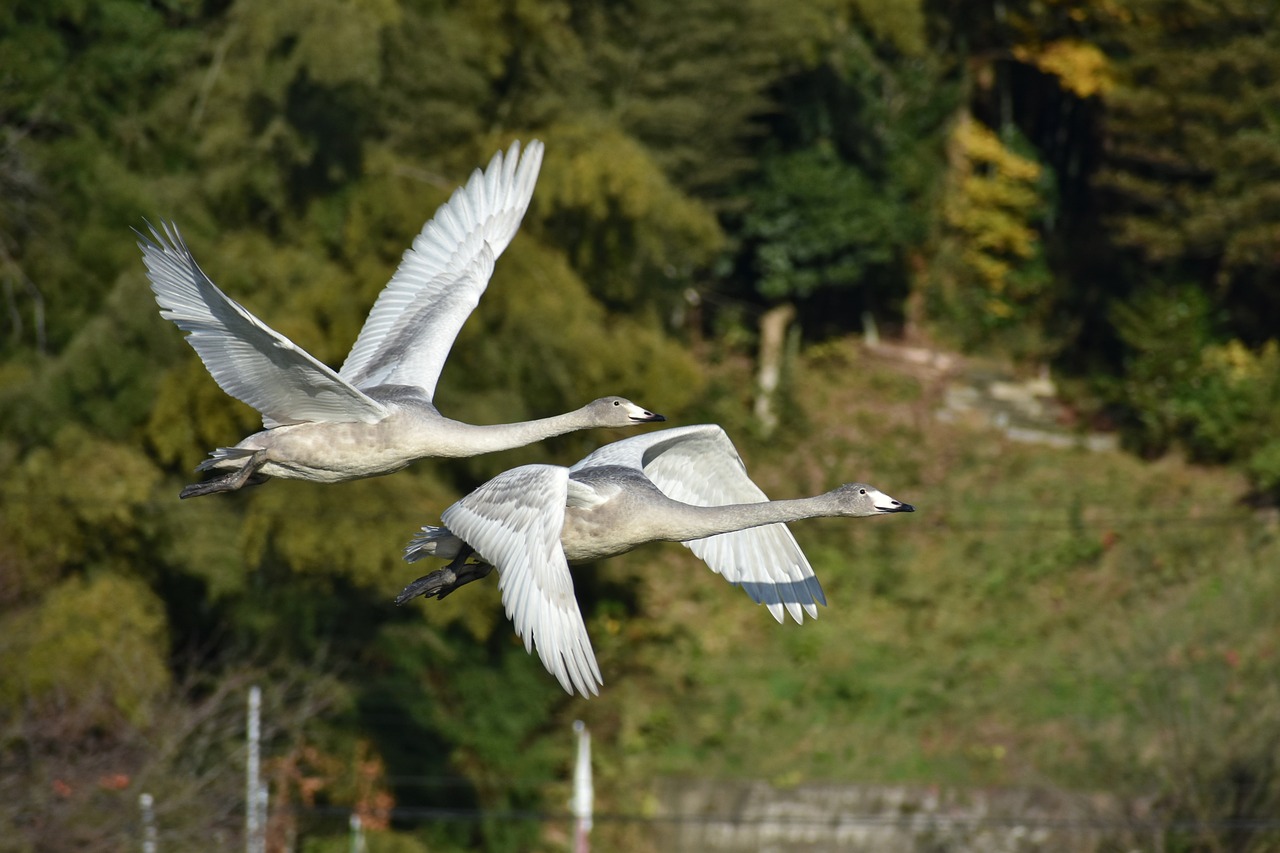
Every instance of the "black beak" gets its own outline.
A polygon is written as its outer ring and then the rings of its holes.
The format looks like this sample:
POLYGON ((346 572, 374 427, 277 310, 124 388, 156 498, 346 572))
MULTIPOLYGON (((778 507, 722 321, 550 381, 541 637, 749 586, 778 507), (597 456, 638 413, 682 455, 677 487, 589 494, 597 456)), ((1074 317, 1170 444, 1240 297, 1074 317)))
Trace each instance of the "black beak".
POLYGON ((883 513, 910 512, 914 512, 915 510, 914 506, 906 503, 897 503, 894 507, 886 509, 879 509, 883 513))
POLYGON ((640 416, 631 416, 632 421, 639 423, 666 422, 665 416, 658 414, 646 411, 644 415, 640 416))

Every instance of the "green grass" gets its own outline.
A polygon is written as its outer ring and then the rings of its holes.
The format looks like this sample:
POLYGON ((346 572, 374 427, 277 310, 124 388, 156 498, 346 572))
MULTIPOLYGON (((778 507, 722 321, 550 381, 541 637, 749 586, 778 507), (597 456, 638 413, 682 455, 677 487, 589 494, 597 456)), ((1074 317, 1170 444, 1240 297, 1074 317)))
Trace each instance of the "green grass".
POLYGON ((772 497, 815 492, 845 480, 863 479, 918 507, 917 513, 870 520, 817 520, 792 526, 827 590, 830 604, 813 623, 781 625, 675 545, 654 546, 596 567, 608 577, 638 579, 641 611, 605 627, 603 618, 590 619, 606 682, 601 698, 566 702, 564 718, 585 718, 595 734, 599 809, 633 811, 637 789, 661 775, 973 785, 1051 784, 1118 793, 1178 793, 1184 802, 1212 799, 1214 769, 1247 764, 1280 730, 1274 709, 1280 636, 1280 551, 1274 525, 1240 503, 1245 484, 1231 472, 1192 467, 1171 459, 1150 463, 1122 455, 1013 445, 998 434, 938 423, 926 384, 848 349, 825 351, 805 364, 795 384, 808 404, 792 418, 801 430, 764 445, 737 440, 751 472, 772 497))

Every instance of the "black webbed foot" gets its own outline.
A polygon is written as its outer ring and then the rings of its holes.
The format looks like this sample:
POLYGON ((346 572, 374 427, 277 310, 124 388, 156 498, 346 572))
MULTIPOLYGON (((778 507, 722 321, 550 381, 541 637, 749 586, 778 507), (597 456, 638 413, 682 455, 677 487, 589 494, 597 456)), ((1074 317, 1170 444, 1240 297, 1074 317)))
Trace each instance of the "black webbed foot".
POLYGON ((491 565, 481 562, 466 563, 466 559, 475 552, 468 546, 464 546, 457 556, 446 566, 412 582, 396 597, 395 602, 398 606, 419 595, 428 598, 434 597, 442 599, 465 584, 484 578, 494 569, 491 565))
POLYGON ((247 486, 256 485, 266 481, 268 477, 257 472, 267 460, 265 451, 260 450, 251 455, 240 469, 202 482, 188 485, 181 490, 179 497, 183 499, 216 493, 234 491, 247 486))

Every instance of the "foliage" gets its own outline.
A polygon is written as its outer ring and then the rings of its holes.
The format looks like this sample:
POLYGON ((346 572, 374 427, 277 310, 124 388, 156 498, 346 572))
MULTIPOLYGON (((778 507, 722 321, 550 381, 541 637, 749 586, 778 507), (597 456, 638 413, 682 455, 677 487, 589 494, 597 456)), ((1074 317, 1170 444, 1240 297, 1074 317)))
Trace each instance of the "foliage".
POLYGON ((864 310, 898 317, 912 285, 915 256, 931 227, 936 178, 944 167, 939 133, 954 105, 955 91, 944 78, 944 69, 923 52, 915 2, 892 3, 893 13, 881 17, 864 9, 863 4, 817 3, 805 11, 830 35, 800 46, 794 67, 774 84, 778 107, 768 120, 771 131, 759 173, 743 183, 744 208, 731 219, 736 242, 730 281, 752 299, 797 300, 807 324, 826 333, 859 327, 864 310), (825 314, 805 318, 806 302, 825 314))
POLYGON ((84 570, 98 565, 124 571, 139 555, 138 529, 142 526, 150 498, 148 493, 160 482, 156 467, 133 446, 105 439, 71 423, 58 431, 49 447, 41 447, 24 456, 0 486, 6 508, 0 527, 4 534, 4 549, 13 557, 13 584, 25 597, 70 569, 84 570))
POLYGON ((575 3, 572 19, 583 43, 586 76, 603 111, 616 116, 620 127, 650 150, 674 181, 700 195, 718 194, 752 162, 744 144, 753 134, 752 117, 771 107, 764 94, 795 34, 788 29, 787 12, 767 0, 684 0, 606 4, 575 3))
POLYGON ((1115 82, 1110 71, 1107 58, 1100 48, 1093 44, 1071 39, 1062 39, 1033 47, 1026 45, 1015 46, 1013 53, 1017 59, 1057 78, 1064 89, 1081 98, 1087 98, 1097 95, 1107 95, 1113 90, 1115 82))
POLYGON ((548 141, 564 154, 545 169, 540 181, 536 205, 548 228, 562 244, 573 268, 588 282, 592 293, 612 307, 633 309, 667 302, 695 270, 706 267, 723 241, 722 231, 708 207, 685 196, 664 174, 647 150, 616 127, 581 125, 555 125, 547 131, 548 141))
POLYGON ((152 723, 157 699, 167 690, 169 678, 165 641, 166 621, 161 602, 143 583, 105 572, 86 580, 72 578, 57 585, 35 606, 7 614, 3 621, 4 645, 0 659, 7 676, 0 697, 0 713, 10 719, 19 714, 54 715, 68 708, 80 709, 79 728, 63 732, 61 736, 76 739, 97 727, 112 728, 120 719, 137 726, 152 723))
MULTIPOLYGON (((45 714, 28 714, 5 722, 5 772, 0 775, 0 817, 7 829, 5 849, 56 849, 106 853, 138 844, 138 793, 152 792, 158 840, 181 849, 230 848, 242 843, 244 773, 245 695, 250 684, 262 685, 261 738, 265 770, 270 773, 273 755, 289 755, 305 749, 304 744, 325 744, 331 734, 329 721, 343 708, 343 689, 333 677, 309 672, 303 667, 278 662, 261 668, 236 664, 220 668, 215 676, 196 673, 153 696, 149 721, 124 721, 93 727, 90 736, 71 736, 88 725, 87 706, 44 707, 45 714)), ((275 809, 271 830, 291 818, 287 810, 275 809)), ((288 786, 278 783, 271 796, 289 797, 288 786)))
POLYGON ((751 162, 743 150, 753 116, 769 107, 762 95, 780 59, 775 35, 788 33, 791 17, 765 1, 697 0, 693 2, 654 0, 603 5, 564 1, 539 3, 487 0, 463 5, 406 9, 405 21, 391 36, 390 84, 383 95, 392 136, 410 150, 422 144, 423 128, 439 129, 445 139, 472 142, 492 126, 521 127, 576 126, 616 128, 640 145, 676 185, 703 193, 721 190, 751 162))
POLYGON ((1197 368, 1200 354, 1211 340, 1212 310, 1205 295, 1197 287, 1175 287, 1163 294, 1151 291, 1141 292, 1127 303, 1117 304, 1113 309, 1115 327, 1132 355, 1123 380, 1109 395, 1133 412, 1138 424, 1139 447, 1149 452, 1161 452, 1171 444, 1177 433, 1177 415, 1169 404, 1178 389, 1188 387, 1197 368))
POLYGON ((1098 177, 1107 222, 1117 243, 1137 253, 1148 264, 1184 267, 1197 272, 1200 284, 1221 304, 1250 305, 1271 310, 1232 312, 1232 323, 1247 342, 1256 343, 1273 331, 1261 318, 1274 309, 1274 283, 1280 270, 1274 250, 1280 215, 1276 200, 1280 169, 1280 137, 1275 118, 1280 101, 1275 58, 1280 47, 1280 9, 1242 1, 1210 5, 1159 0, 1135 0, 1104 34, 1106 48, 1116 59, 1117 88, 1108 96, 1108 158, 1098 177))
POLYGON ((1253 350, 1237 339, 1221 344, 1212 343, 1213 313, 1207 298, 1196 288, 1183 287, 1161 297, 1145 291, 1128 304, 1115 307, 1116 325, 1134 357, 1124 380, 1108 389, 1118 409, 1132 413, 1128 434, 1135 447, 1149 454, 1162 452, 1177 443, 1196 461, 1243 466, 1261 492, 1275 494, 1280 481, 1275 464, 1274 436, 1280 424, 1280 348, 1274 339, 1253 350))
MULTIPOLYGON (((812 428, 825 449, 804 457, 847 469, 914 502, 941 526, 929 531, 867 524, 853 529, 796 531, 824 581, 832 608, 814 625, 769 634, 743 614, 740 629, 697 634, 706 648, 719 636, 732 648, 750 648, 760 668, 722 678, 690 664, 690 678, 739 718, 753 720, 768 741, 770 720, 785 728, 798 710, 769 715, 776 702, 758 693, 787 687, 782 674, 804 649, 822 649, 821 676, 792 686, 803 699, 810 740, 823 745, 801 761, 793 751, 775 761, 756 754, 745 767, 727 766, 721 774, 789 774, 802 766, 815 777, 947 778, 966 784, 982 778, 1001 785, 1034 779, 1046 760, 1081 787, 1151 793, 1152 775, 1125 771, 1126 762, 1162 763, 1159 793, 1217 784, 1209 767, 1230 762, 1214 741, 1222 731, 1197 716, 1179 723, 1215 757, 1206 765, 1164 740, 1169 720, 1179 707, 1164 699, 1140 713, 1124 711, 1134 685, 1190 691, 1198 711, 1229 725, 1232 755, 1261 768, 1269 758, 1268 740, 1251 737, 1275 722, 1250 711, 1276 688, 1270 568, 1277 542, 1265 525, 1235 505, 1240 483, 1173 463, 1147 467, 1119 456, 1020 448, 976 431, 945 435, 934 427, 894 445, 885 438, 905 428, 900 408, 877 394, 876 416, 849 424, 850 401, 871 397, 875 364, 855 357, 810 366, 812 387, 828 389, 812 428), (1141 650, 1152 633, 1204 650, 1202 670, 1167 672, 1160 655, 1141 650), (1227 659, 1213 656, 1233 647, 1249 662, 1232 680, 1241 700, 1224 709, 1207 671, 1227 659), (1133 644, 1121 664, 1103 666, 1117 648, 1133 644), (916 482, 898 456, 916 458, 916 482), (886 749, 900 757, 883 763, 886 749)), ((673 773, 691 772, 727 751, 713 711, 682 743, 689 752, 671 748, 673 773)), ((776 448, 785 483, 807 482, 793 450, 776 448)), ((690 610, 724 612, 734 604, 733 590, 690 604, 690 610)), ((1269 814, 1268 788, 1258 787, 1247 814, 1269 814)), ((1222 798, 1205 819, 1245 818, 1222 798)))
POLYGON ((900 207, 883 203, 869 177, 855 167, 842 163, 832 150, 816 148, 774 158, 765 163, 756 202, 744 217, 743 235, 757 242, 755 268, 760 295, 772 300, 809 297, 819 287, 855 288, 868 278, 870 270, 893 263, 895 250, 911 242, 901 232, 906 224, 900 207))
POLYGON ((1266 413, 1275 412, 1280 401, 1280 348, 1273 339, 1257 351, 1252 351, 1235 339, 1224 345, 1207 347, 1202 353, 1192 388, 1178 395, 1180 414, 1188 432, 1187 441, 1198 459, 1216 462, 1231 461, 1262 445, 1273 435, 1280 419, 1269 424, 1262 420, 1266 413))
POLYGON ((134 261, 118 229, 154 191, 137 183, 125 163, 131 159, 145 160, 151 145, 147 116, 153 95, 189 60, 199 34, 181 26, 167 28, 167 22, 187 21, 185 10, 161 8, 133 3, 27 2, 7 3, 0 30, 0 146, 5 152, 6 182, 18 192, 5 192, 0 207, 0 243, 9 322, 0 352, 12 357, 28 350, 57 351, 97 312, 117 272, 134 261))
POLYGON ((1117 87, 1108 97, 1108 153, 1096 180, 1108 227, 1116 244, 1152 271, 1136 277, 1132 296, 1112 295, 1135 308, 1111 311, 1128 365, 1110 395, 1126 420, 1139 425, 1132 435, 1139 446, 1158 451, 1177 441, 1197 459, 1243 465, 1261 490, 1275 494, 1276 369, 1270 318, 1275 308, 1277 210, 1274 203, 1280 151, 1274 120, 1280 94, 1274 82, 1276 9, 1244 3, 1225 3, 1210 8, 1192 4, 1136 2, 1103 26, 1100 41, 1114 58, 1117 87), (1179 303, 1191 309, 1179 327, 1158 328, 1179 303), (1177 332, 1183 337, 1156 338, 1177 332))
MULTIPOLYGON (((1265 626, 1276 625, 1277 581, 1258 559, 1242 555, 1216 565, 1214 573, 1154 602, 1134 631, 1117 638, 1110 653, 1097 661, 1105 679, 1125 673, 1127 684, 1120 697, 1131 712, 1124 727, 1101 735, 1099 755, 1105 756, 1120 741, 1136 739, 1125 758, 1137 764, 1115 767, 1116 776, 1158 780, 1162 796, 1157 806, 1164 819, 1181 828, 1171 835, 1194 850, 1272 850, 1274 839, 1254 825, 1255 816, 1273 813, 1280 804, 1280 715, 1276 711, 1280 685, 1274 678, 1274 632, 1265 626), (1239 630, 1242 622, 1253 630, 1239 630)), ((1274 536, 1260 536, 1247 546, 1267 555, 1275 548, 1274 536)))
MULTIPOLYGON (((947 0, 704 0, 252 3, 15 1, 0 9, 0 663, 0 815, 17 848, 122 849, 136 844, 136 793, 155 791, 164 847, 233 847, 239 840, 242 693, 253 680, 266 685, 274 796, 289 798, 299 847, 328 850, 344 840, 343 810, 418 805, 480 811, 484 819, 417 829, 406 820, 371 838, 371 849, 527 849, 556 843, 527 822, 512 830, 495 813, 560 808, 569 721, 582 716, 596 731, 601 808, 653 808, 643 782, 661 773, 1016 783, 1045 780, 1145 794, 1133 767, 1151 771, 1174 817, 1224 816, 1222 779, 1267 779, 1271 717, 1241 710, 1273 699, 1272 539, 1235 503, 1244 485, 1230 472, 1024 448, 933 421, 934 384, 877 365, 841 338, 788 367, 784 432, 766 445, 753 440, 743 324, 774 300, 796 301, 807 347, 874 312, 920 333, 1085 368, 1136 448, 1240 466, 1260 493, 1280 491, 1280 358, 1275 345, 1276 12, 1268 4, 1171 0, 952 3, 947 0), (179 503, 176 492, 205 454, 259 427, 257 414, 222 393, 150 297, 129 226, 172 217, 222 289, 329 364, 337 364, 421 222, 495 149, 538 136, 548 146, 532 209, 453 351, 437 395, 445 413, 481 424, 542 416, 621 392, 681 422, 712 418, 730 428, 761 485, 774 496, 820 491, 857 474, 922 507, 914 518, 796 527, 834 603, 817 624, 781 628, 672 544, 580 571, 576 581, 608 686, 590 705, 565 697, 512 636, 493 583, 444 602, 390 605, 409 575, 399 548, 457 496, 511 464, 572 460, 618 433, 579 434, 476 460, 425 461, 391 477, 327 487, 277 481, 242 493, 179 503), (707 295, 691 352, 666 327, 691 290, 707 295), (1194 726, 1164 713, 1174 698, 1195 709, 1194 726), (1197 688, 1226 693, 1226 706, 1195 705, 1197 688), (451 779, 428 792, 405 779, 451 779)), ((1275 807, 1262 783, 1237 789, 1253 814, 1275 807)), ((634 827, 614 837, 643 846, 634 827)))
MULTIPOLYGON (((1236 762, 1265 770, 1272 715, 1258 711, 1276 688, 1273 577, 1278 542, 1268 522, 1238 503, 1245 485, 1233 474, 1168 460, 1152 465, 1122 454, 1041 448, 1008 441, 990 430, 938 426, 921 382, 847 342, 823 347, 799 366, 807 427, 761 446, 735 435, 754 477, 770 495, 807 493, 855 475, 917 505, 914 516, 853 523, 817 521, 792 526, 821 578, 830 604, 814 623, 778 625, 675 546, 658 546, 597 566, 612 579, 635 579, 639 615, 609 614, 620 623, 614 636, 602 619, 590 625, 607 684, 602 696, 564 714, 584 714, 597 746, 597 806, 634 804, 636 778, 769 778, 780 784, 823 780, 1038 786, 1049 778, 1072 789, 1170 804, 1145 818, 1167 828, 1190 815, 1184 795, 1191 785, 1219 800, 1197 816, 1209 821, 1266 819, 1275 802, 1262 783, 1234 814, 1216 774, 1236 762), (1170 737, 1175 723, 1206 752, 1181 753, 1170 737), (1166 665, 1170 644, 1195 655, 1183 669, 1166 665), (795 720, 805 719, 805 738, 794 737, 795 720), (1228 680, 1232 698, 1225 708, 1220 687, 1228 680)), ((1144 848, 1154 843, 1150 824, 1133 828, 1144 848)), ((1231 829, 1203 826, 1205 836, 1231 829)))
POLYGON ((1043 337, 1047 319, 1053 307, 1053 285, 1037 225, 1047 213, 1046 184, 1043 166, 1005 143, 989 129, 963 116, 952 129, 949 173, 942 201, 940 231, 930 280, 925 291, 926 303, 940 328, 967 347, 1004 345, 1018 355, 1032 358, 1048 354, 1049 344, 1043 337))

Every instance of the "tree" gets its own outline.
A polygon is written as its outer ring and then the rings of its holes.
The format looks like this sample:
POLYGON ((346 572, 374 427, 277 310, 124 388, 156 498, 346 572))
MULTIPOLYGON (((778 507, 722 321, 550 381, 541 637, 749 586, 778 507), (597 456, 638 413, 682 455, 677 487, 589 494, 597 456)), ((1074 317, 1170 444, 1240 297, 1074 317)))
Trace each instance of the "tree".
POLYGON ((743 184, 744 208, 730 219, 738 253, 732 264, 735 289, 755 300, 799 299, 802 322, 824 331, 858 329, 864 310, 901 318, 917 264, 915 259, 931 228, 936 185, 943 168, 943 132, 957 92, 946 82, 944 65, 929 58, 918 3, 904 2, 891 5, 897 13, 881 19, 857 4, 814 4, 803 8, 832 35, 798 45, 787 70, 771 91, 776 107, 767 120, 771 130, 758 176, 743 184))
POLYGON ((1106 164, 1097 179, 1102 202, 1117 245, 1135 254, 1148 267, 1190 277, 1228 311, 1230 328, 1252 344, 1274 335, 1272 319, 1280 310, 1280 151, 1280 129, 1275 120, 1280 104, 1280 7, 1235 0, 1214 5, 1172 0, 1136 0, 1110 22, 1103 41, 1116 66, 1117 87, 1108 96, 1106 164))
POLYGON ((926 304, 936 324, 967 347, 1005 348, 1020 356, 1034 358, 1051 354, 1053 349, 1045 334, 1055 295, 1038 226, 1048 210, 1045 174, 1041 164, 1006 145, 989 129, 966 116, 959 119, 951 136, 951 163, 942 200, 937 242, 925 291, 926 304))

